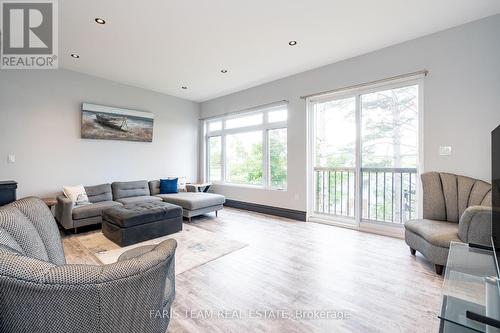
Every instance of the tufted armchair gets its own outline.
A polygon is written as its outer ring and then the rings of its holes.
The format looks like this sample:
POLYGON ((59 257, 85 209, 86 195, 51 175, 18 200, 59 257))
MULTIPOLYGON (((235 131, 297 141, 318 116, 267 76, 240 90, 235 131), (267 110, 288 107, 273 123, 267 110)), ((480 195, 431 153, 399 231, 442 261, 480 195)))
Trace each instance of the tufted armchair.
POLYGON ((446 173, 428 172, 421 175, 423 190, 423 219, 412 220, 405 223, 405 240, 413 255, 418 251, 424 255, 428 260, 435 264, 436 273, 441 274, 447 260, 450 242, 474 243, 484 245, 490 245, 491 235, 491 185, 483 181, 463 176, 446 173))
POLYGON ((55 221, 49 210, 39 198, 29 197, 0 208, 0 332, 10 333, 29 332, 48 332, 52 333, 83 332, 101 333, 158 332, 165 333, 169 322, 169 310, 175 294, 174 260, 176 245, 176 240, 167 240, 154 247, 134 249, 133 253, 124 253, 116 263, 108 265, 66 265, 61 238, 55 221))

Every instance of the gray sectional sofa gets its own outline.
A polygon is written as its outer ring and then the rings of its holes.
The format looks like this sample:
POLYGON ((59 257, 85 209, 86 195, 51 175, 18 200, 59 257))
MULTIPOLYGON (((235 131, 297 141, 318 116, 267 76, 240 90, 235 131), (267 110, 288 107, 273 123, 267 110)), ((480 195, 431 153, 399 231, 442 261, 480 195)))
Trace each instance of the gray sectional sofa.
POLYGON ((57 197, 58 202, 55 209, 55 213, 56 219, 64 229, 74 229, 75 233, 79 227, 102 223, 102 217, 103 211, 109 208, 126 205, 148 202, 165 202, 183 207, 183 216, 190 220, 194 216, 217 211, 222 209, 225 202, 225 197, 221 195, 209 193, 182 192, 171 194, 160 194, 160 180, 149 181, 141 180, 139 181, 117 182, 110 184, 105 184, 94 186, 84 186, 91 203, 92 204, 78 207, 74 207, 71 200, 62 195, 57 197))

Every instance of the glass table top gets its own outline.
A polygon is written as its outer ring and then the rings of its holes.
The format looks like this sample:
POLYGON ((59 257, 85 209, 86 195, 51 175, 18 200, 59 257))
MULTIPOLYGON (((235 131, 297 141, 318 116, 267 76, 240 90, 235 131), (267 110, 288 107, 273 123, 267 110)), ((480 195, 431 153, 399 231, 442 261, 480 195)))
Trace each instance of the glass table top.
POLYGON ((500 319, 500 308, 491 306, 492 297, 500 298, 496 277, 495 263, 492 251, 471 247, 467 244, 452 242, 450 247, 443 285, 443 301, 441 315, 438 317, 448 322, 447 325, 452 324, 467 330, 463 331, 472 331, 494 333, 500 333, 500 330, 497 329, 466 317, 466 311, 472 311, 478 314, 500 319), (493 308, 494 313, 491 312, 493 308))

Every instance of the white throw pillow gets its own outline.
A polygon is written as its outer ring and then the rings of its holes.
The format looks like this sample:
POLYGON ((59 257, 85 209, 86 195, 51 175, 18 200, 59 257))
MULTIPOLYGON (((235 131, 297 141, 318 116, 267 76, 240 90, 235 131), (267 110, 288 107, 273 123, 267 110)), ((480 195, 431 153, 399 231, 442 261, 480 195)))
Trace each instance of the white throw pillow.
POLYGON ((73 202, 75 206, 79 206, 91 204, 90 203, 84 187, 82 186, 84 185, 78 185, 74 186, 63 186, 63 194, 73 202))

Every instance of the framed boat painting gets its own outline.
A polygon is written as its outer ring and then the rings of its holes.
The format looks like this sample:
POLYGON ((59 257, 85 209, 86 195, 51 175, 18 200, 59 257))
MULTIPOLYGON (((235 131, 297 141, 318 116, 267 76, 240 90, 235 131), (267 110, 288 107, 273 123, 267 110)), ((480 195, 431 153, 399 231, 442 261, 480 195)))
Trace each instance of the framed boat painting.
POLYGON ((81 137, 85 139, 120 140, 146 142, 152 142, 153 134, 154 117, 153 113, 126 109, 105 106, 87 103, 82 103, 82 114, 81 137))

